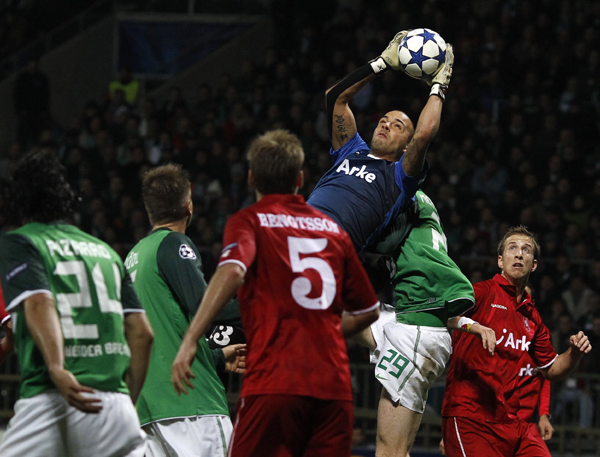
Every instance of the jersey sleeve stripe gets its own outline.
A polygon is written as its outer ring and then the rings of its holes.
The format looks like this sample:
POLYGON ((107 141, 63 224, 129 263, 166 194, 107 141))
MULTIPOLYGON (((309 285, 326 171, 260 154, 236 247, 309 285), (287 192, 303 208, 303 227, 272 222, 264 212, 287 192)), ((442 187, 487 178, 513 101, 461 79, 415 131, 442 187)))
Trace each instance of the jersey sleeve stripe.
POLYGON ((558 355, 556 355, 552 360, 552 361, 543 366, 538 367, 539 369, 543 369, 548 367, 552 365, 555 361, 557 359, 558 355))
POLYGON ((123 311, 124 314, 133 313, 146 313, 146 311, 142 308, 124 308, 123 311))
POLYGON ((358 315, 370 312, 371 311, 372 311, 380 306, 380 302, 378 300, 374 305, 368 308, 359 310, 357 311, 344 311, 347 312, 349 314, 354 315, 358 315))
POLYGON ((12 316, 8 315, 6 316, 0 321, 0 325, 2 325, 6 323, 6 322, 12 318, 10 317, 12 316))
POLYGON ((228 259, 230 260, 225 260, 219 263, 217 267, 217 268, 229 263, 233 263, 239 265, 243 270, 245 274, 247 271, 246 265, 242 262, 238 260, 234 259, 228 259))
POLYGON ((46 289, 40 289, 36 290, 32 290, 23 292, 11 301, 6 308, 7 313, 8 312, 18 306, 22 302, 26 299, 32 296, 39 294, 43 294, 50 295, 52 298, 53 296, 52 292, 46 289))
POLYGON ((462 315, 473 308, 475 306, 475 302, 474 298, 468 297, 460 297, 452 300, 448 300, 447 303, 451 303, 458 300, 467 300, 472 302, 473 304, 472 306, 465 310, 460 314, 455 316, 447 316, 450 318, 457 317, 460 315, 462 315))

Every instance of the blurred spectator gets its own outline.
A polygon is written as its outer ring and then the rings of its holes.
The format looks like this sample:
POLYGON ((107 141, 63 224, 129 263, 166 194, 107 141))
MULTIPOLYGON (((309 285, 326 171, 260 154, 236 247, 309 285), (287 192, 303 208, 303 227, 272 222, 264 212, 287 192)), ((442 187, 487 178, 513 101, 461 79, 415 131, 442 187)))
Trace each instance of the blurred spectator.
POLYGON ((570 347, 569 338, 579 329, 576 329, 572 316, 568 312, 564 312, 557 318, 557 327, 552 333, 552 342, 557 353, 562 353, 570 347))
POLYGON ((579 275, 573 275, 570 279, 568 288, 562 293, 561 297, 565 303, 569 312, 575 321, 579 320, 587 311, 587 303, 590 297, 594 295, 594 291, 587 286, 583 277, 579 275))
POLYGON ((49 111, 50 93, 49 82, 48 78, 38 67, 38 59, 31 58, 26 69, 16 77, 14 89, 14 106, 17 117, 17 139, 22 148, 28 148, 38 141, 41 130, 49 125, 50 119, 49 111))
POLYGON ((588 296, 586 303, 586 312, 581 316, 577 322, 578 327, 582 330, 587 334, 593 331, 594 325, 594 319, 600 315, 600 295, 594 293, 594 294, 588 296))
POLYGON ((136 106, 138 100, 140 88, 140 82, 132 77, 131 70, 128 66, 125 65, 120 68, 117 78, 109 83, 108 89, 109 101, 113 101, 118 95, 118 91, 122 92, 122 97, 129 106, 136 106))

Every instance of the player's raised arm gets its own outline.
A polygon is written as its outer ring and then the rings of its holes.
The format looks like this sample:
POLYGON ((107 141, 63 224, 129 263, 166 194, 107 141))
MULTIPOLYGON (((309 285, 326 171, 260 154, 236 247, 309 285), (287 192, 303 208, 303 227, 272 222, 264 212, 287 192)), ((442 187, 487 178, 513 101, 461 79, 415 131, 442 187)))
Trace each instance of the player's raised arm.
POLYGON ((445 97, 445 93, 449 84, 452 73, 452 69, 454 61, 453 49, 451 45, 447 43, 446 54, 446 60, 431 82, 431 89, 429 98, 419 117, 415 132, 413 137, 407 146, 402 165, 405 173, 410 176, 415 176, 421 173, 424 165, 426 153, 429 145, 437 133, 440 124, 442 108, 445 97))
POLYGON ((351 99, 364 87, 377 76, 391 68, 396 70, 400 69, 398 58, 398 45, 407 32, 403 31, 395 35, 381 55, 367 64, 355 70, 326 91, 326 103, 329 122, 328 126, 331 136, 333 149, 337 150, 352 138, 357 132, 356 122, 349 105, 351 99))
POLYGON ((583 356, 591 351, 591 345, 587 336, 581 331, 570 337, 570 347, 563 353, 557 356, 554 362, 547 368, 540 369, 545 378, 551 381, 558 381, 568 376, 575 368, 583 356))

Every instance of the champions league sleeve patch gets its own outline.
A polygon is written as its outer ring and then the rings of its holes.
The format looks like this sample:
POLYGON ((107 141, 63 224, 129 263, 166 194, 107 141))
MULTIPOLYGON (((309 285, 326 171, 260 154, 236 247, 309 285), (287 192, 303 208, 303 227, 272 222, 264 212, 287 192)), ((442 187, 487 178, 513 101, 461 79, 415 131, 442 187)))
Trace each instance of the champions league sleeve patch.
POLYGON ((182 244, 179 249, 179 254, 181 258, 186 259, 192 259, 190 260, 196 259, 196 255, 193 249, 188 246, 189 245, 183 244, 182 244))

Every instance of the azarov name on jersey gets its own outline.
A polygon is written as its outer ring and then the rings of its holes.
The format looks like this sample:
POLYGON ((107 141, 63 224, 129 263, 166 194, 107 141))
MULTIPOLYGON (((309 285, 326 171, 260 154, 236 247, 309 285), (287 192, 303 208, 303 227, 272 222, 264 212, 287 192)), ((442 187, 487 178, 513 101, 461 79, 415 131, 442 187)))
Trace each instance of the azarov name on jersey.
POLYGON ((108 259, 112 258, 107 248, 103 245, 91 242, 79 241, 68 239, 62 239, 57 242, 52 240, 46 240, 47 247, 51 256, 56 256, 57 254, 61 257, 72 256, 83 256, 96 257, 108 259))
POLYGON ((335 171, 339 173, 342 172, 348 175, 355 176, 359 178, 364 179, 366 182, 371 183, 376 179, 376 174, 366 171, 366 165, 362 165, 362 168, 354 167, 350 168, 350 163, 348 159, 345 159, 335 171))
POLYGON ((324 231, 336 233, 340 233, 338 225, 331 221, 324 218, 312 217, 301 217, 282 214, 260 213, 256 213, 259 219, 261 227, 279 228, 290 227, 313 231, 324 231))

